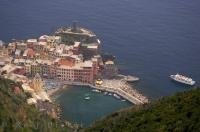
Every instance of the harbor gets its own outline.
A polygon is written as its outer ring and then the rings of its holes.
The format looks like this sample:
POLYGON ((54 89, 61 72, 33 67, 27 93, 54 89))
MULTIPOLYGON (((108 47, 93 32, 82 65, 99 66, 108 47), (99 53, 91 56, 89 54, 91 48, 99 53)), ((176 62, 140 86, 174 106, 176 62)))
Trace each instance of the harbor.
MULTIPOLYGON (((70 86, 70 85, 75 86, 88 86, 94 89, 91 91, 97 92, 101 92, 106 95, 112 95, 117 98, 120 99, 122 98, 123 101, 127 100, 133 104, 139 105, 140 104, 144 104, 149 102, 148 98, 141 94, 126 81, 128 80, 124 79, 128 76, 120 75, 121 78, 111 79, 103 79, 101 85, 95 85, 77 82, 61 81, 56 81, 56 84, 59 86, 47 90, 47 94, 48 92, 49 96, 52 96, 60 92, 70 86)), ((131 76, 131 78, 137 78, 132 76, 131 76)), ((85 99, 88 100, 89 100, 89 98, 85 99)))
POLYGON ((100 89, 98 90, 110 92, 118 95, 125 99, 134 104, 144 104, 149 102, 150 101, 146 97, 141 94, 135 89, 134 90, 130 84, 129 84, 124 80, 116 80, 118 79, 106 80, 104 78, 102 85, 100 86, 90 86, 93 88, 100 89))
POLYGON ((102 53, 101 49, 102 43, 94 33, 88 29, 80 26, 78 22, 74 21, 71 26, 59 28, 53 35, 43 35, 37 38, 32 38, 25 40, 14 40, 8 43, 8 47, 2 44, 0 46, 0 58, 12 58, 8 60, 10 61, 4 60, 0 61, 2 65, 0 71, 3 74, 13 73, 18 75, 22 75, 28 78, 32 78, 39 75, 42 79, 51 80, 49 83, 47 80, 47 88, 46 90, 49 96, 52 96, 58 92, 63 90, 69 86, 66 85, 72 85, 89 86, 96 89, 103 91, 110 92, 116 97, 120 96, 125 99, 134 104, 143 104, 148 102, 148 99, 137 91, 137 90, 130 85, 129 82, 134 82, 139 80, 140 78, 129 75, 122 75, 119 73, 119 69, 116 63, 116 57, 111 54, 102 53))
POLYGON ((121 109, 130 107, 134 105, 128 101, 122 101, 123 98, 119 99, 115 97, 114 97, 113 93, 107 92, 107 94, 104 94, 104 92, 99 90, 96 92, 97 89, 92 89, 91 87, 87 86, 80 86, 76 85, 78 86, 72 86, 60 92, 53 97, 56 103, 60 104, 61 112, 60 119, 65 119, 73 123, 77 123, 84 126, 88 126, 93 122, 107 115, 117 111, 121 109))
MULTIPOLYGON (((0 45, 0 72, 3 77, 13 80, 17 82, 23 83, 23 90, 31 94, 31 97, 26 100, 29 105, 35 105, 39 110, 43 110, 53 118, 62 118, 69 113, 61 112, 62 111, 70 111, 70 113, 77 110, 77 107, 82 107, 78 110, 83 111, 72 115, 78 118, 86 113, 88 113, 92 115, 91 119, 99 113, 99 118, 108 113, 133 105, 141 105, 149 102, 147 98, 138 91, 136 89, 130 82, 135 82, 141 80, 137 77, 129 75, 122 75, 118 66, 116 57, 109 53, 102 52, 102 44, 98 37, 90 30, 80 26, 77 22, 73 22, 72 26, 59 28, 53 35, 47 35, 43 34, 37 38, 31 38, 24 40, 18 40, 14 39, 6 44, 2 41, 0 45), (84 111, 89 104, 100 110, 101 106, 104 110, 100 112, 95 110, 93 114, 90 112, 84 111), (84 93, 84 96, 80 94, 73 96, 66 93, 77 89, 81 90, 80 93, 84 93), (65 99, 61 105, 57 105, 56 101, 65 99), (70 98, 64 99, 66 98, 63 93, 68 94, 70 98), (104 101, 100 101, 100 97, 103 100, 108 100, 108 102, 104 101), (72 100, 77 101, 79 101, 71 104, 72 100), (86 93, 81 91, 91 91, 86 93), (69 106, 65 101, 69 101, 69 106), (73 110, 72 106, 76 107, 73 110), (89 93, 93 91, 93 94, 89 93)), ((73 119, 71 115, 67 116, 73 119)), ((94 110, 92 106, 90 110, 94 110)), ((81 119, 79 124, 82 124, 81 119)))

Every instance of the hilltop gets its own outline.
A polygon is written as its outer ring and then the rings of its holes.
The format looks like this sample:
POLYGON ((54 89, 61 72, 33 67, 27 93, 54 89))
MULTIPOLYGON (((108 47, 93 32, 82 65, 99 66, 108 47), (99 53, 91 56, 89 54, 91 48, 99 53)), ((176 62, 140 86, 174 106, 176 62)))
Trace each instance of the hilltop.
POLYGON ((184 132, 191 131, 200 131, 200 89, 197 88, 192 90, 183 92, 170 97, 165 97, 157 101, 148 104, 136 106, 125 110, 114 113, 107 117, 101 120, 96 122, 90 127, 84 130, 86 132, 112 132, 131 132, 138 131, 136 132, 145 131, 163 131, 161 132, 170 131, 168 132, 175 131, 184 132))

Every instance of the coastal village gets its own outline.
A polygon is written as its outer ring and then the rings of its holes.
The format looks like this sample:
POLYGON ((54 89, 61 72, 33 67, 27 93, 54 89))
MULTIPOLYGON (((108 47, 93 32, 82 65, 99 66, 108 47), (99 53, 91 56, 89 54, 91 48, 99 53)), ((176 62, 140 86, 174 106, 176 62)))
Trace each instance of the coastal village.
MULTIPOLYGON (((78 25, 75 21, 71 27, 63 28, 58 29, 53 35, 41 35, 38 39, 18 40, 13 40, 9 43, 5 43, 0 40, 0 71, 1 77, 10 79, 21 83, 23 90, 31 95, 27 100, 27 103, 31 105, 36 105, 40 111, 44 111, 56 118, 56 111, 54 107, 52 107, 53 103, 50 97, 51 92, 47 91, 46 87, 43 80, 53 80, 61 83, 64 85, 87 85, 97 90, 101 91, 110 92, 114 95, 118 97, 120 96, 125 99, 135 104, 143 104, 148 102, 148 99, 136 90, 132 88, 128 81, 137 81, 138 78, 130 76, 125 76, 119 75, 117 67, 113 58, 108 56, 103 56, 101 53, 101 42, 94 33, 87 29, 78 26, 78 25)), ((55 91, 60 88, 57 88, 52 90, 55 91)))

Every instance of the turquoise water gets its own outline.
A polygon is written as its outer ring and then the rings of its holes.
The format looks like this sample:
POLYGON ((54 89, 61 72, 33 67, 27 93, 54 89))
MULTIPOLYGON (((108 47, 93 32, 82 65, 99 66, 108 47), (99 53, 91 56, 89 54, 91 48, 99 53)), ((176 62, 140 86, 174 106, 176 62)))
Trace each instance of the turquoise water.
POLYGON ((83 126, 87 126, 89 125, 97 119, 99 119, 105 116, 106 115, 119 110, 123 108, 126 108, 132 105, 132 104, 126 101, 127 102, 122 102, 122 101, 113 97, 114 96, 105 95, 102 93, 93 92, 91 88, 87 87, 75 86, 68 89, 67 89, 60 94, 56 97, 56 101, 60 104, 61 104, 62 114, 63 118, 72 121, 72 122, 82 124, 83 126), (85 101, 85 97, 90 97, 90 99, 85 101))

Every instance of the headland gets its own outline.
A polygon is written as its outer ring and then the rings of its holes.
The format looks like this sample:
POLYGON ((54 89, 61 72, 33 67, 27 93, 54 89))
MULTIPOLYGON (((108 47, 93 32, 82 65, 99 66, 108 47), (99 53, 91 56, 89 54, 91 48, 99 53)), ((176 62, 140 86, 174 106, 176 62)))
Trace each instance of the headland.
POLYGON ((99 90, 104 91, 112 92, 116 96, 120 96, 125 99, 135 104, 143 104, 148 102, 148 99, 127 83, 133 81, 138 81, 139 78, 131 76, 120 75, 118 72, 118 69, 115 63, 116 59, 111 55, 106 55, 102 53, 101 49, 102 45, 101 42, 93 32, 87 29, 80 27, 77 22, 74 22, 72 26, 67 27, 58 29, 53 35, 42 35, 37 39, 33 38, 26 40, 13 40, 12 42, 6 43, 0 42, 0 69, 1 77, 8 78, 17 82, 23 83, 22 84, 24 91, 31 93, 31 97, 27 101, 27 103, 32 104, 37 104, 41 101, 46 102, 52 102, 49 96, 65 88, 64 85, 86 85, 99 90), (52 80, 56 81, 59 86, 53 86, 58 88, 46 91, 45 87, 46 87, 43 83, 42 79, 52 80))

